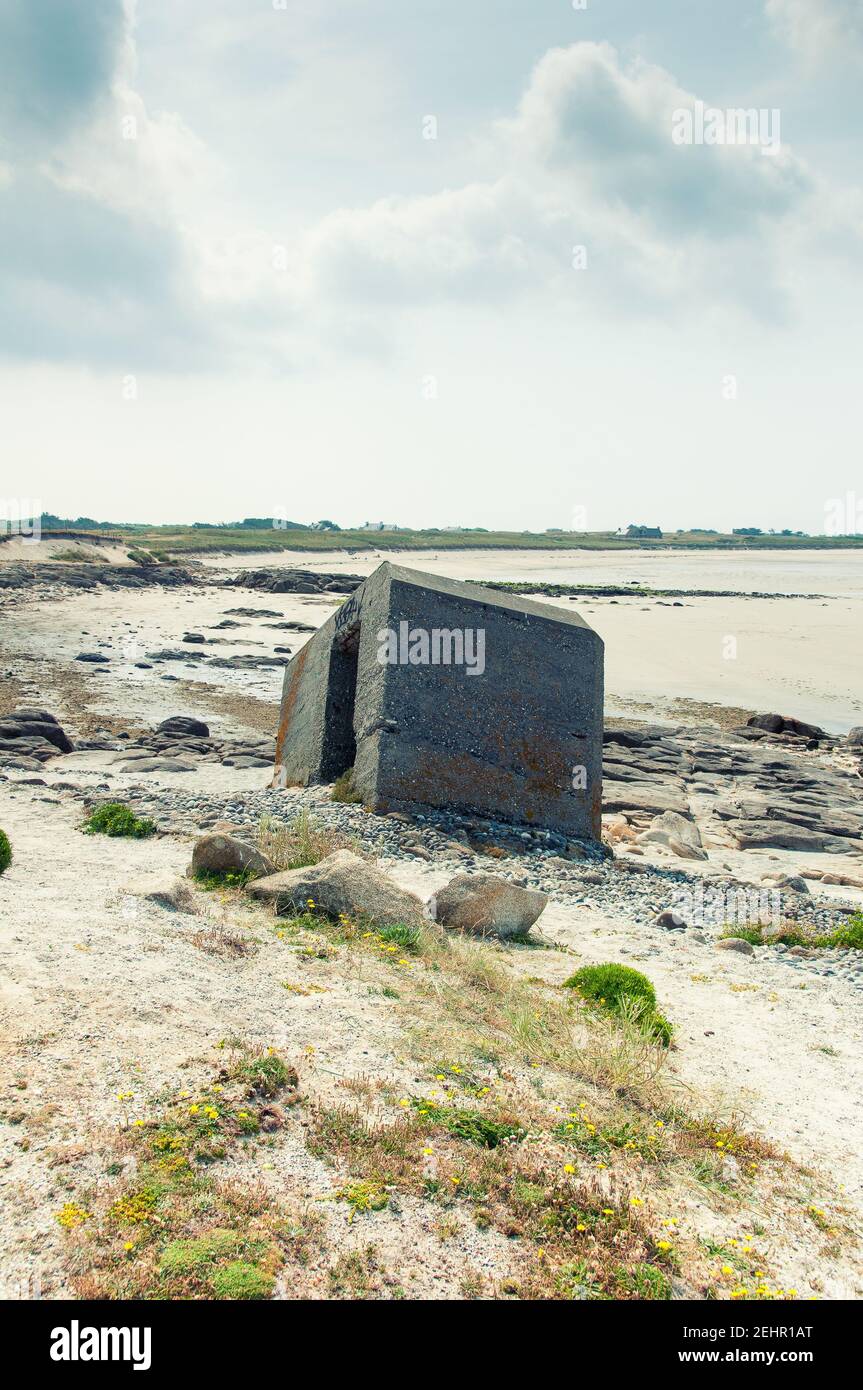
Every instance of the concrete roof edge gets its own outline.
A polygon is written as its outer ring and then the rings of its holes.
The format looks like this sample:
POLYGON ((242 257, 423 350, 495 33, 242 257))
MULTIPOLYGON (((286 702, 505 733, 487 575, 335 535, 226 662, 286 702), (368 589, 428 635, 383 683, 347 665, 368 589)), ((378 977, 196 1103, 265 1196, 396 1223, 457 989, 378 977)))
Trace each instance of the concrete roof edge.
POLYGON ((388 570, 392 578, 398 581, 418 587, 427 587, 442 593, 446 593, 472 601, 510 610, 551 622, 585 629, 598 637, 594 629, 578 612, 558 608, 468 581, 456 580, 408 568, 389 561, 383 561, 368 578, 372 578, 383 570, 388 570))

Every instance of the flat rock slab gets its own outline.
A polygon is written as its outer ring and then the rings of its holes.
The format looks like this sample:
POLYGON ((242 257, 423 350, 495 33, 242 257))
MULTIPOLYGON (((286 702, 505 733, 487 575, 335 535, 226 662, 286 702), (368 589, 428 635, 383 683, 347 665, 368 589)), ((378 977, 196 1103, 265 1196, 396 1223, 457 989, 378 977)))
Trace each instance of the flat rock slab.
POLYGON ((610 812, 625 810, 639 810, 657 814, 672 811, 684 816, 688 815, 689 809, 687 799, 683 793, 670 786, 647 783, 616 781, 607 781, 603 782, 603 794, 602 801, 603 811, 610 812))
POLYGON ((118 770, 125 772, 192 772, 196 771, 196 764, 175 758, 144 758, 130 760, 122 764, 118 770))
POLYGON ((123 889, 123 896, 137 901, 151 903, 169 910, 194 913, 196 909, 193 887, 185 880, 166 877, 148 878, 126 884, 123 889))
POLYGON ((715 944, 717 949, 721 950, 749 956, 754 956, 755 952, 753 946, 743 938, 730 937, 718 940, 715 944))
POLYGON ((309 900, 315 909, 335 918, 343 913, 352 918, 360 917, 382 926, 399 925, 419 926, 428 921, 420 898, 403 889, 374 865, 347 850, 338 850, 316 865, 277 873, 251 882, 246 890, 253 897, 274 902, 278 911, 293 910, 300 912, 310 911, 309 900))
POLYGON ((727 821, 725 827, 740 849, 775 848, 805 851, 823 851, 841 853, 851 853, 862 848, 861 842, 819 831, 797 824, 768 819, 763 820, 727 821))

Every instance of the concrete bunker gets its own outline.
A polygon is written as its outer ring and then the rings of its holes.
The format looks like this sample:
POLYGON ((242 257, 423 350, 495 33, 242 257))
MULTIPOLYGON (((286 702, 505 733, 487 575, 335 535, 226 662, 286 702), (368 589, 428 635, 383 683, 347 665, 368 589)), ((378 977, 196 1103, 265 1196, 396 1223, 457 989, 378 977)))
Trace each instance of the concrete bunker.
POLYGON ((600 835, 603 680, 603 643, 577 613, 478 586, 429 575, 385 562, 353 593, 289 663, 285 672, 276 754, 275 785, 328 784, 350 768, 362 800, 373 810, 447 809, 594 839, 600 835))

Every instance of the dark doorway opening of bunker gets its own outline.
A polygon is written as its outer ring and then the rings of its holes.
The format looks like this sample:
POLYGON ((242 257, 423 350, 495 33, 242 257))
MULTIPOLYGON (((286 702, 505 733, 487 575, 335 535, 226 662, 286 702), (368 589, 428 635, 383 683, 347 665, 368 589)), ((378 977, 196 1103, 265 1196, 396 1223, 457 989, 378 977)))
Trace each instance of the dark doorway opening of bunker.
POLYGON ((354 714, 357 680, 360 625, 356 624, 348 630, 337 634, 332 643, 325 721, 324 764, 322 768, 322 781, 334 781, 354 765, 356 753, 356 736, 354 726, 354 714))

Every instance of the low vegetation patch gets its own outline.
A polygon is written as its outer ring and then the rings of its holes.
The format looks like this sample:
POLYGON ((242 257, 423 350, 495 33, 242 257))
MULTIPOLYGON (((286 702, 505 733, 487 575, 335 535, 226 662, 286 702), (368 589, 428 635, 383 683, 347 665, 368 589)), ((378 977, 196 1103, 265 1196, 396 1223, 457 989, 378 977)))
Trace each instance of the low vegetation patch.
POLYGON ((246 869, 240 870, 211 870, 199 869, 194 872, 194 882, 205 891, 212 891, 222 889, 243 889, 256 875, 253 869, 246 869))
POLYGON ((332 786, 331 801, 349 804, 357 804, 362 802, 362 796, 354 784, 354 771, 352 767, 343 773, 332 786))
POLYGON ((655 990, 651 982, 640 972, 623 965, 609 963, 583 967, 565 981, 565 986, 576 991, 585 1000, 622 1017, 627 1017, 640 1024, 646 1033, 668 1047, 672 1036, 672 1024, 657 1010, 655 990))
POLYGON ((818 944, 841 948, 863 950, 863 913, 851 917, 845 925, 820 938, 818 944))
POLYGON ((754 946, 774 945, 801 946, 816 949, 852 949, 863 950, 863 914, 858 913, 850 917, 845 924, 828 933, 819 933, 805 930, 796 924, 785 924, 779 932, 771 927, 759 924, 742 926, 727 925, 721 933, 721 939, 742 939, 754 946))
POLYGON ((610 1198, 591 1177, 581 1181, 558 1149, 540 1154, 518 1141, 526 1137, 525 1129, 493 1106, 488 1114, 411 1099, 411 1111, 390 1124, 370 1125, 360 1113, 343 1108, 319 1110, 313 1117, 310 1144, 313 1154, 347 1168, 351 1178, 338 1192, 356 1210, 372 1216, 393 1192, 411 1193, 452 1212, 459 1207, 479 1228, 492 1228, 523 1243, 520 1274, 504 1283, 502 1294, 517 1298, 543 1299, 602 1298, 641 1299, 671 1296, 670 1274, 676 1266, 670 1243, 653 1237, 643 1214, 643 1201, 623 1193, 610 1198))
POLYGON ((493 1149, 506 1142, 518 1142, 526 1137, 527 1130, 516 1121, 491 1117, 478 1110, 452 1105, 438 1105, 419 1097, 412 1097, 411 1103, 417 1113, 429 1127, 445 1130, 448 1134, 487 1149, 493 1149))
POLYGON ((0 875, 9 867, 12 860, 12 852, 10 843, 8 837, 4 831, 0 828, 0 875))
POLYGON ((84 563, 89 564, 97 562, 101 559, 99 553, 80 546, 73 546, 54 553, 53 560, 68 563, 84 563))
POLYGON ((94 809, 82 827, 84 834, 104 834, 111 837, 146 838, 155 833, 157 827, 152 820, 138 818, 129 806, 119 802, 104 804, 94 809))
POLYGON ((268 817, 262 818, 257 831, 257 844, 261 851, 275 864, 278 871, 282 871, 313 866, 338 849, 350 849, 359 854, 358 845, 353 838, 330 829, 313 818, 305 811, 301 811, 293 820, 285 824, 268 817))
POLYGON ((121 1164, 117 1183, 103 1184, 79 1202, 67 1202, 56 1217, 68 1235, 74 1287, 81 1298, 262 1300, 271 1297, 279 1271, 288 1259, 304 1263, 317 1226, 315 1219, 286 1210, 262 1186, 219 1180, 217 1165, 246 1143, 267 1142, 267 1133, 281 1124, 276 1099, 283 1105, 295 1099, 296 1073, 273 1049, 257 1050, 231 1039, 224 1044, 229 1058, 213 1080, 195 1092, 181 1092, 165 1103, 156 1119, 133 1119, 129 1107, 135 1096, 122 1093, 123 1119, 119 1141, 135 1160, 131 1168, 121 1164))

